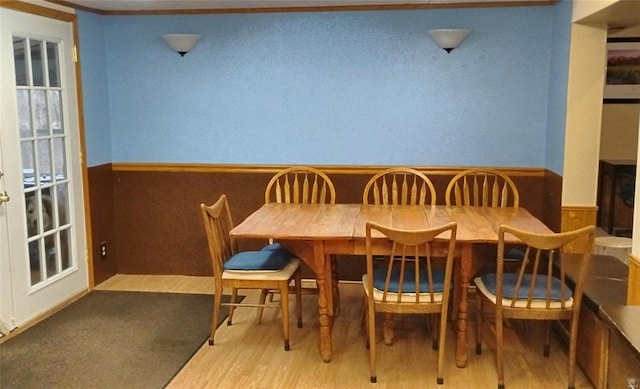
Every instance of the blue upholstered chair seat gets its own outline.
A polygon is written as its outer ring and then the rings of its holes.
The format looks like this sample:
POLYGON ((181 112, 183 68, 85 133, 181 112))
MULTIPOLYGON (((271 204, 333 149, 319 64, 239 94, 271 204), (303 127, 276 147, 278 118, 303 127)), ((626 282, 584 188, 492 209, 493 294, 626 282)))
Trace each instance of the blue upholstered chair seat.
POLYGON ((267 245, 262 248, 261 247, 261 251, 278 251, 283 250, 281 251, 286 251, 286 250, 281 244, 276 242, 277 243, 272 243, 267 245))
POLYGON ((289 263, 291 256, 288 252, 281 250, 269 250, 265 251, 248 251, 237 253, 224 263, 223 268, 226 271, 279 271, 282 269, 289 263))
MULTIPOLYGON (((402 293, 416 293, 415 276, 415 271, 407 268, 404 272, 402 293)), ((386 269, 375 269, 373 274, 374 284, 374 288, 384 291, 386 279, 386 269)), ((398 285, 399 285, 401 273, 399 269, 392 269, 388 292, 398 293, 399 291, 398 285)), ((444 288, 444 273, 440 271, 433 271, 434 293, 441 293, 444 288)), ((419 276, 419 293, 429 293, 429 288, 427 272, 425 270, 421 270, 419 276)))
MULTIPOLYGON (((392 272, 392 277, 390 283, 389 290, 386 296, 386 301, 397 302, 400 295, 400 302, 412 303, 416 302, 415 274, 413 270, 405 270, 403 285, 403 290, 401 296, 398 291, 400 271, 395 269, 392 272)), ((434 280, 433 301, 431 301, 431 295, 429 291, 426 272, 421 271, 419 287, 419 301, 425 303, 430 303, 442 301, 443 297, 444 281, 444 273, 435 270, 433 276, 434 280)), ((386 273, 386 269, 375 269, 374 276, 373 298, 377 301, 385 301, 384 293, 384 289, 386 273)), ((366 294, 368 290, 368 279, 366 273, 362 278, 363 285, 366 294)))
MULTIPOLYGON (((561 294, 561 281, 553 277, 550 298, 550 306, 547 308, 569 308, 573 305, 572 290, 567 286, 564 287, 564 305, 561 294)), ((477 277, 474 281, 475 285, 488 297, 495 303, 496 301, 496 274, 492 273, 477 277)), ((536 279, 531 307, 534 308, 542 308, 546 307, 546 276, 538 276, 536 279)), ((505 273, 503 276, 503 292, 502 305, 506 307, 511 305, 512 299, 514 293, 518 275, 514 273, 505 273)), ((527 302, 528 293, 532 278, 530 274, 525 274, 523 278, 517 298, 516 307, 524 307, 527 302)))

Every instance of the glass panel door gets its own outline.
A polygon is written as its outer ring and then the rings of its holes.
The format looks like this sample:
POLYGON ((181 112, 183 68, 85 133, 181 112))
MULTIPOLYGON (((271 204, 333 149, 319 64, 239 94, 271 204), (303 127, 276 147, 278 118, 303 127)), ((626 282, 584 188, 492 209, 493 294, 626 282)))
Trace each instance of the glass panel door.
MULTIPOLYGON (((82 180, 72 30, 70 23, 0 8, 0 64, 3 70, 0 75, 0 88, 3 98, 1 113, 2 146, 7 190, 13 199, 6 204, 6 215, 0 214, 7 229, 0 232, 9 243, 6 256, 3 250, 0 268, 11 270, 0 275, 3 291, 10 285, 13 310, 9 325, 14 327, 43 313, 88 287, 86 242, 84 222, 82 180)), ((9 303, 2 297, 2 319, 6 321, 9 303)))

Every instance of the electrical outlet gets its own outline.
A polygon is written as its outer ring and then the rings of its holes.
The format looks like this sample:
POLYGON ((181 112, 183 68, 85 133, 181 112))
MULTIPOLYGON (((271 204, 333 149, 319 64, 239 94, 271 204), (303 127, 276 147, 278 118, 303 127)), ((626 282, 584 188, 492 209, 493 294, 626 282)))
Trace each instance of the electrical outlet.
POLYGON ((106 241, 104 241, 100 243, 100 258, 102 259, 106 258, 107 254, 107 250, 106 241))

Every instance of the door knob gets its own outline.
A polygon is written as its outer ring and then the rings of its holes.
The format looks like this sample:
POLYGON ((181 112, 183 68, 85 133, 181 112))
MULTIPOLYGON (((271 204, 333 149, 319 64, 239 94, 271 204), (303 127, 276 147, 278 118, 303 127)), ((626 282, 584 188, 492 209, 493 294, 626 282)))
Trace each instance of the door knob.
POLYGON ((5 190, 4 194, 0 194, 0 203, 8 202, 10 201, 10 197, 5 190))

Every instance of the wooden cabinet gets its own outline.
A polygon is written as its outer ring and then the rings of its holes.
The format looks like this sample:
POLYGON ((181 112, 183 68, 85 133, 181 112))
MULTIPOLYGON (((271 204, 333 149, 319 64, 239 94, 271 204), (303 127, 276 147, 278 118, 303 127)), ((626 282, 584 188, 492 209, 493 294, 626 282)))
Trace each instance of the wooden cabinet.
POLYGON ((638 388, 638 386, 634 386, 630 383, 634 382, 640 385, 640 359, 637 354, 632 352, 629 344, 616 333, 612 333, 609 338, 609 356, 608 360, 607 389, 617 389, 638 388))
POLYGON ((638 319, 640 316, 640 306, 634 305, 622 305, 618 306, 601 306, 599 315, 610 332, 609 336, 608 359, 606 376, 607 382, 606 388, 617 389, 637 388, 639 386, 632 386, 634 382, 640 385, 640 322, 638 319))
POLYGON ((600 319, 597 314, 584 305, 581 308, 577 345, 577 362, 596 389, 602 389, 606 387, 606 368, 607 360, 606 356, 609 337, 609 330, 600 319))
MULTIPOLYGON (((610 332, 609 326, 602 319, 600 313, 602 306, 617 306, 625 304, 627 300, 627 266, 614 257, 605 255, 594 255, 584 288, 584 292, 579 321, 577 344, 577 353, 576 357, 577 363, 596 389, 607 389, 607 360, 610 332)), ((576 261, 565 261, 565 269, 568 283, 573 287, 573 280, 578 277, 578 267, 576 261)), ((568 334, 567 322, 562 322, 564 329, 563 333, 568 334)), ((626 386, 619 388, 626 389, 626 386)))

